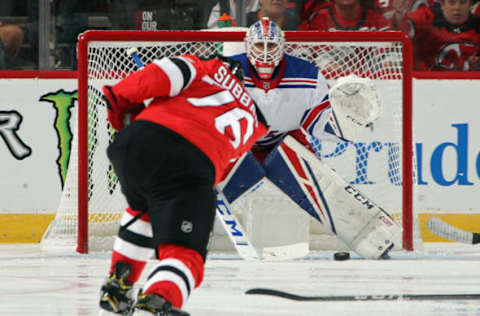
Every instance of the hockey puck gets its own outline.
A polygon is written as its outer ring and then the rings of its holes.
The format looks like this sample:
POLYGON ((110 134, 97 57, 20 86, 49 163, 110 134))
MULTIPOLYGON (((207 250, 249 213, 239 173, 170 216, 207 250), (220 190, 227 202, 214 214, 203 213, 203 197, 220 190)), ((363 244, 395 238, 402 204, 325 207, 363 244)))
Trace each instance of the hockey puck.
POLYGON ((334 259, 338 261, 342 261, 350 259, 350 255, 349 252, 338 252, 334 253, 334 259))

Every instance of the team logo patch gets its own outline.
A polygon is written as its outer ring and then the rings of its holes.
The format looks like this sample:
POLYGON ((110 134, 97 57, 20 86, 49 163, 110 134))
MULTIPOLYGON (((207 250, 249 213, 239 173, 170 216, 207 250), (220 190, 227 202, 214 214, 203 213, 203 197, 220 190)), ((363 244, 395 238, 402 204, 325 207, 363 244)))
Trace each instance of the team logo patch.
POLYGON ((191 233, 193 229, 193 223, 189 221, 184 220, 181 225, 181 230, 185 233, 191 233))

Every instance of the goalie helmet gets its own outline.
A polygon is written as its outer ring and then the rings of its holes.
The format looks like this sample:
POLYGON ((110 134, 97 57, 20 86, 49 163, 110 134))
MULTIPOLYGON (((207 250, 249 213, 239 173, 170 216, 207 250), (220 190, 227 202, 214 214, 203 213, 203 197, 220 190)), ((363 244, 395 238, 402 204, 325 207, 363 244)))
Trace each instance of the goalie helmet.
POLYGON ((249 61, 255 68, 261 79, 270 79, 272 76, 275 69, 283 58, 285 41, 284 33, 276 23, 270 21, 268 17, 264 17, 252 25, 247 32, 245 39, 246 47, 246 53, 249 61))

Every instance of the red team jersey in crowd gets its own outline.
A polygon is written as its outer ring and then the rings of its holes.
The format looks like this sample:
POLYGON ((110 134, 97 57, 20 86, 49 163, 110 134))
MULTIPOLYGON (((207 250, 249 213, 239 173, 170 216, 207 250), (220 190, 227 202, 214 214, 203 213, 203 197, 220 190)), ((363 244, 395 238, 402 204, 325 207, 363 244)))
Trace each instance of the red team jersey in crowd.
POLYGON ((471 10, 472 14, 477 17, 480 17, 480 2, 476 2, 472 7, 471 10))
POLYGON ((469 66, 467 60, 468 57, 479 53, 480 33, 480 19, 470 16, 466 23, 460 26, 454 26, 447 22, 443 16, 439 3, 430 8, 425 7, 407 14, 408 20, 402 24, 402 30, 406 31, 414 39, 415 55, 415 70, 456 70, 460 71, 469 70, 469 66))
POLYGON ((306 23, 302 23, 299 29, 306 30, 337 31, 386 31, 391 29, 391 22, 389 21, 378 12, 372 9, 364 9, 359 17, 354 20, 347 20, 343 18, 336 13, 335 7, 332 3, 332 5, 320 9, 312 13, 306 23))
MULTIPOLYGON (((395 10, 393 6, 394 0, 374 0, 374 8, 380 12, 385 18, 393 23, 394 15, 395 10)), ((433 5, 435 0, 406 0, 408 3, 407 8, 407 12, 412 12, 422 7, 429 7, 433 5)))
POLYGON ((181 135, 197 147, 210 158, 216 169, 216 184, 218 183, 227 165, 232 161, 242 156, 261 137, 266 134, 267 128, 257 117, 256 105, 242 84, 219 59, 203 60, 191 55, 185 55, 179 57, 157 60, 148 65, 143 69, 129 76, 113 87, 114 95, 120 100, 124 100, 132 106, 148 99, 154 98, 147 108, 138 115, 135 119, 150 121, 166 127, 181 135))
MULTIPOLYGON (((327 8, 333 5, 332 1, 327 0, 323 1, 313 0, 309 0, 305 2, 301 16, 303 22, 299 29, 307 29, 308 21, 319 10, 327 8)), ((373 8, 382 15, 393 25, 394 12, 395 10, 393 6, 394 0, 373 0, 373 8)), ((407 9, 407 12, 411 12, 416 10, 422 7, 427 7, 432 6, 435 2, 435 0, 405 0, 408 1, 407 9)), ((480 15, 480 8, 479 10, 478 10, 480 15)))

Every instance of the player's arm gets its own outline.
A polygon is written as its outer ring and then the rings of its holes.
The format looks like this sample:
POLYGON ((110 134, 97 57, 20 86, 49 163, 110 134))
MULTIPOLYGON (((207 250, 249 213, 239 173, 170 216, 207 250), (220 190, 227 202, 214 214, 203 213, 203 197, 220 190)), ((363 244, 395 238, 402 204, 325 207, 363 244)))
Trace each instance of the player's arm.
POLYGON ((194 57, 174 57, 156 60, 146 66, 140 70, 133 73, 113 86, 104 86, 103 90, 109 113, 109 120, 114 128, 118 130, 123 129, 125 112, 137 112, 143 108, 144 101, 152 98, 161 97, 173 97, 177 95, 184 89, 188 87, 196 78, 198 73, 194 57))
MULTIPOLYGON (((432 10, 429 6, 425 5, 410 12, 403 11, 403 13, 399 13, 395 10, 394 20, 396 24, 396 29, 405 32, 410 38, 414 39, 423 35, 427 33, 434 20, 435 16, 432 10)), ((398 0, 403 1, 405 0, 398 0)))
POLYGON ((197 71, 195 60, 189 57, 180 57, 163 58, 159 60, 155 60, 140 70, 133 73, 112 87, 112 91, 117 97, 119 102, 123 102, 131 104, 140 103, 147 99, 157 97, 173 97, 178 95, 183 89, 187 88, 196 77, 197 71))

